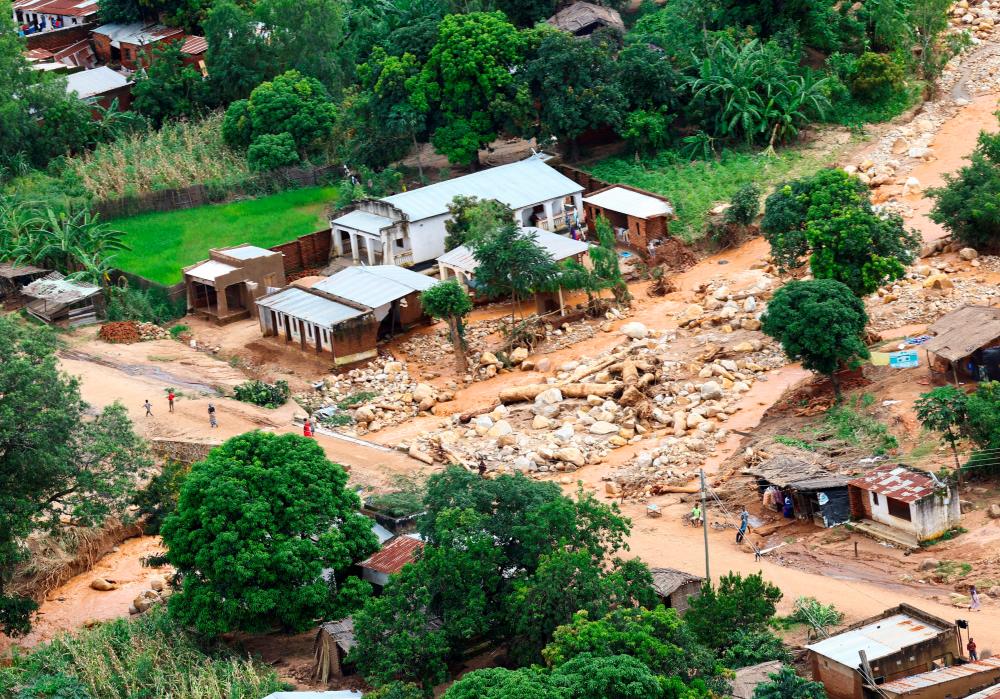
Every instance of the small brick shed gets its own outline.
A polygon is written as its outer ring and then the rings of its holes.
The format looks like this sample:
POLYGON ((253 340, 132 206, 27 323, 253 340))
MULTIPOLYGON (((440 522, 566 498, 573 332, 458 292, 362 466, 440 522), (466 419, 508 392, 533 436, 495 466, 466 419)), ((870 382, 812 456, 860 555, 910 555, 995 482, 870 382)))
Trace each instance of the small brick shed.
POLYGON ((615 184, 593 191, 583 198, 587 224, 591 235, 596 235, 595 223, 599 216, 609 221, 619 242, 627 245, 644 254, 651 253, 657 241, 668 237, 668 222, 675 217, 674 208, 665 197, 623 184, 615 184))

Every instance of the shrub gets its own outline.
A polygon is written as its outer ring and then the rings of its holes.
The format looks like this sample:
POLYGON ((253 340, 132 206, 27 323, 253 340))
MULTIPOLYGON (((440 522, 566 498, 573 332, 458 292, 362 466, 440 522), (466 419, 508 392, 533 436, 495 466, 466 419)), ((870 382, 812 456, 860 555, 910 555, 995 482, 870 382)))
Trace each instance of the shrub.
POLYGON ((852 94, 858 99, 868 102, 879 102, 887 99, 894 93, 902 89, 904 85, 904 77, 902 68, 888 55, 869 52, 865 52, 857 60, 853 67, 853 71, 849 78, 849 83, 852 94))
POLYGON ((179 461, 168 460, 164 464, 161 472, 153 477, 145 488, 135 494, 133 502, 138 508, 139 515, 145 518, 144 531, 149 534, 158 534, 164 518, 175 510, 181 486, 190 471, 190 465, 179 461))
POLYGON ((277 408, 284 404, 290 396, 290 390, 286 381, 280 380, 272 384, 257 380, 251 380, 234 387, 234 397, 238 400, 269 408, 277 408))
POLYGON ((1000 194, 1000 136, 981 131, 976 148, 970 158, 971 163, 952 174, 945 175, 946 186, 929 190, 928 194, 936 201, 930 215, 932 220, 943 225, 961 242, 981 250, 995 251, 1000 250, 1000 208, 996 205, 1000 194))
POLYGON ((670 136, 669 127, 673 117, 660 110, 640 110, 633 111, 626 116, 620 135, 627 141, 634 152, 638 153, 651 153, 663 148, 668 144, 670 136))
POLYGON ((146 290, 129 287, 130 288, 111 287, 108 292, 109 297, 106 312, 109 321, 123 321, 128 320, 161 324, 180 317, 184 314, 184 302, 175 303, 171 301, 164 291, 154 288, 146 290))
POLYGON ((248 149, 247 154, 248 164, 253 171, 267 171, 300 163, 300 157, 293 137, 287 131, 279 134, 264 134, 255 139, 248 149))
POLYGON ((725 218, 727 223, 733 223, 745 226, 749 225, 753 222, 760 210, 761 189, 756 183, 748 183, 739 189, 730 200, 730 207, 726 210, 725 218))
POLYGON ((179 339, 179 336, 189 331, 190 327, 186 325, 182 324, 178 324, 169 328, 169 333, 173 339, 179 339))

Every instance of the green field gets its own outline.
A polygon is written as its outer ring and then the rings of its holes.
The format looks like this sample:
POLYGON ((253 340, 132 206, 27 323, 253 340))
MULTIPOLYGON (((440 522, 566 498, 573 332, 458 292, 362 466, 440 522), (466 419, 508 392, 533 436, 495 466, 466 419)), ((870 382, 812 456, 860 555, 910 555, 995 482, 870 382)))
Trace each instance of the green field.
POLYGON ((820 167, 830 156, 821 150, 782 148, 772 155, 729 150, 724 150, 717 159, 710 161, 689 161, 670 151, 663 151, 654 156, 637 160, 630 156, 612 157, 584 168, 594 175, 610 183, 623 183, 667 196, 675 208, 678 219, 670 224, 671 233, 689 241, 703 236, 707 212, 718 202, 727 202, 740 187, 749 183, 756 183, 766 192, 777 183, 809 173, 820 167))
POLYGON ((114 259, 115 267, 167 286, 182 281, 182 268, 208 257, 208 249, 248 243, 268 247, 291 241, 297 237, 326 228, 325 209, 335 199, 336 191, 333 187, 308 187, 255 199, 169 212, 146 214, 112 221, 110 225, 125 232, 131 249, 117 254, 114 259))

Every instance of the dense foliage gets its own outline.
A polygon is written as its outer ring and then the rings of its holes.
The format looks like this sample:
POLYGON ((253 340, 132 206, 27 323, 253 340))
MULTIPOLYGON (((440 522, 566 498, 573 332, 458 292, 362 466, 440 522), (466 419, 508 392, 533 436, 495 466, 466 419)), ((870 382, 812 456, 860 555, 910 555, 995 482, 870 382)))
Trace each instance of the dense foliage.
POLYGON ((234 397, 238 400, 251 403, 268 408, 276 408, 285 404, 290 396, 291 392, 287 382, 281 379, 272 384, 257 380, 250 380, 234 387, 234 397))
POLYGON ((223 646, 206 650, 201 642, 187 630, 172 622, 163 609, 154 608, 140 616, 115 620, 69 635, 62 635, 23 654, 15 654, 11 666, 0 668, 0 696, 16 699, 134 699, 138 697, 171 697, 177 699, 230 699, 234 697, 262 697, 286 688, 273 670, 258 662, 242 658, 223 646))
POLYGON ((4 586, 10 579, 16 565, 25 559, 24 540, 37 529, 61 527, 62 517, 79 526, 98 526, 109 516, 127 517, 127 506, 139 480, 148 475, 151 463, 145 443, 135 435, 126 408, 115 402, 92 419, 85 416, 89 407, 80 398, 77 381, 59 371, 56 360, 56 338, 51 330, 22 324, 11 316, 0 316, 0 451, 0 632, 27 632, 35 605, 31 600, 4 595, 4 586))
POLYGON ((475 278, 477 291, 489 297, 513 298, 516 308, 525 299, 537 290, 548 285, 560 272, 548 252, 538 244, 534 233, 518 226, 511 218, 498 225, 485 231, 476 239, 469 242, 477 264, 475 278))
POLYGON ((340 582, 324 574, 324 570, 343 571, 378 547, 368 519, 358 513, 360 501, 354 492, 345 488, 348 478, 343 468, 329 461, 314 440, 297 436, 253 432, 232 438, 193 466, 183 482, 175 511, 166 517, 161 528, 169 562, 180 572, 182 589, 170 598, 170 612, 179 622, 211 635, 233 630, 266 631, 276 628, 302 631, 319 619, 338 618, 348 613, 371 588, 358 578, 347 578, 340 582))
POLYGON ((738 629, 747 632, 758 632, 766 630, 776 611, 776 606, 782 595, 780 589, 765 580, 761 573, 751 574, 744 577, 734 572, 721 577, 717 586, 706 582, 699 596, 690 600, 690 608, 684 620, 698 639, 711 649, 726 650, 738 640, 732 632, 738 629))
POLYGON ((760 684, 754 689, 753 699, 826 699, 827 695, 822 683, 811 681, 798 676, 792 667, 786 666, 778 672, 769 675, 769 681, 760 684))
POLYGON ((762 319, 762 328, 765 333, 778 340, 787 356, 794 361, 801 360, 804 368, 826 375, 830 378, 839 396, 839 387, 835 374, 843 367, 868 357, 869 353, 862 339, 868 319, 863 302, 855 296, 847 286, 835 280, 816 279, 808 281, 791 281, 776 291, 762 319))
POLYGON ((997 251, 1000 247, 1000 136, 983 132, 979 136, 977 146, 970 158, 971 163, 952 174, 945 175, 946 185, 929 191, 929 195, 936 200, 930 216, 934 221, 941 224, 963 243, 985 251, 997 251))
POLYGON ((883 284, 903 276, 906 266, 914 260, 920 239, 917 233, 905 229, 900 215, 876 213, 871 204, 867 187, 856 178, 838 169, 825 169, 813 176, 787 183, 767 198, 761 229, 771 246, 772 255, 783 268, 797 267, 807 255, 814 278, 835 280, 847 285, 858 297, 870 294, 883 284))

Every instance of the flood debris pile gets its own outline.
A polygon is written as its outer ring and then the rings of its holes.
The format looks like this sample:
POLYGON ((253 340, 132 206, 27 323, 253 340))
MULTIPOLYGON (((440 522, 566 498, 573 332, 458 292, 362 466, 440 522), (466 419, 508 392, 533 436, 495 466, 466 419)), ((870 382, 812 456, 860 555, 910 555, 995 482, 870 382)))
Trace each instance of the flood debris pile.
POLYGON ((335 426, 342 432, 359 436, 401 423, 423 412, 430 411, 438 403, 454 400, 453 391, 438 389, 411 376, 407 364, 387 355, 376 359, 363 367, 354 369, 327 379, 312 393, 295 395, 295 400, 318 420, 335 426))
POLYGON ((996 26, 997 12, 991 8, 991 4, 989 0, 971 3, 967 0, 960 0, 951 8, 950 17, 950 24, 954 29, 969 31, 977 40, 986 40, 990 38, 996 26))
POLYGON ((169 337, 169 333, 158 325, 146 322, 126 321, 116 321, 104 324, 98 332, 98 337, 106 342, 114 344, 129 344, 146 341, 165 339, 169 337))
MULTIPOLYGON (((448 328, 442 323, 430 332, 418 334, 402 343, 399 347, 406 357, 421 364, 432 366, 450 362, 454 354, 450 341, 448 328)), ((469 352, 473 354, 484 351, 489 346, 488 339, 491 335, 496 335, 504 321, 500 319, 486 319, 465 323, 465 339, 469 352)))
POLYGON ((951 244, 944 246, 939 245, 930 253, 935 256, 939 251, 958 252, 958 259, 923 259, 909 269, 906 277, 882 288, 866 300, 867 311, 870 319, 869 327, 876 331, 892 329, 905 325, 932 322, 942 315, 965 305, 993 305, 1000 294, 995 285, 990 284, 982 277, 960 277, 955 274, 967 267, 989 269, 988 265, 995 265, 994 258, 980 258, 974 249, 951 244))

